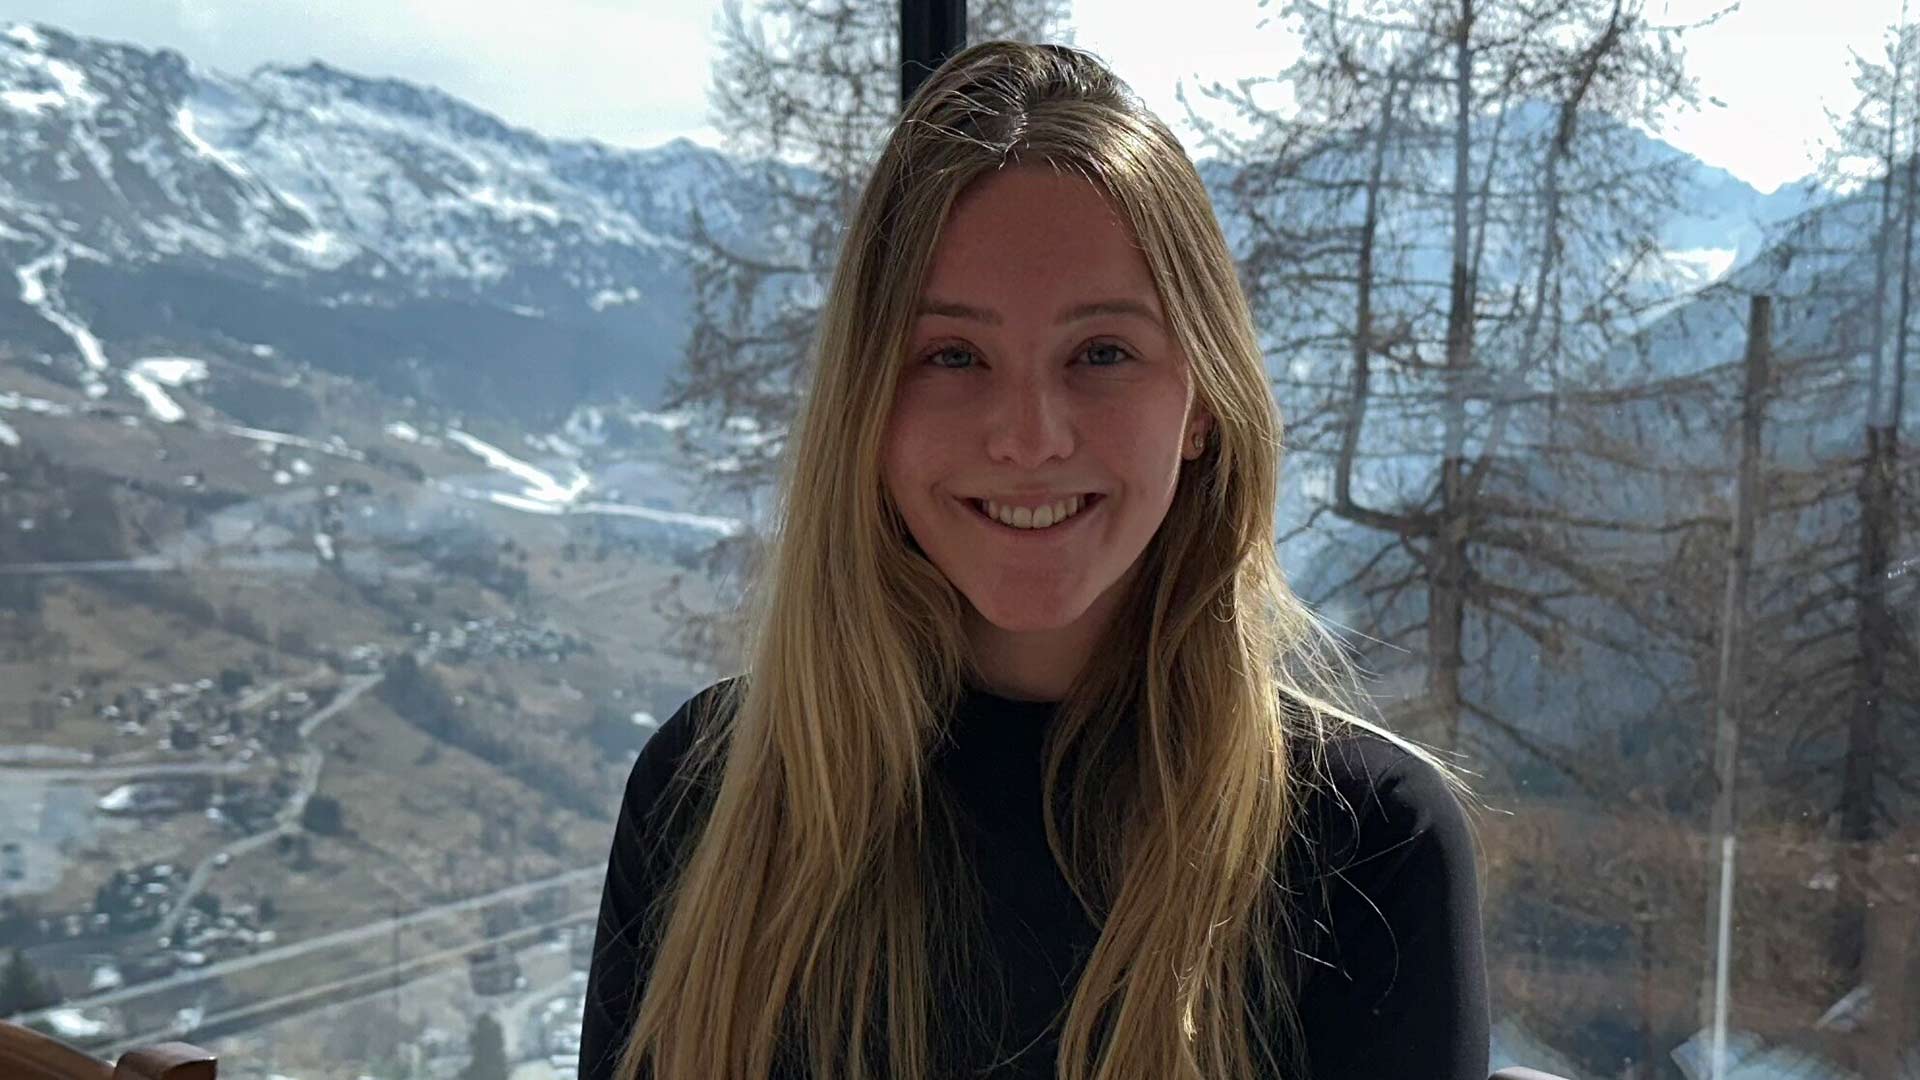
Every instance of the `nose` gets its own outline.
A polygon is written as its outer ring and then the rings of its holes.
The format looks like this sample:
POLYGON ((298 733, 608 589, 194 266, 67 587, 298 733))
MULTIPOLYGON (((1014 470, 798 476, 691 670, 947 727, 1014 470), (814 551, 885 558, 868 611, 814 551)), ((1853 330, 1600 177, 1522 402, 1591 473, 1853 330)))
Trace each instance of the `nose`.
POLYGON ((1035 468, 1050 460, 1071 456, 1076 440, 1073 410, 1064 390, 1047 379, 1048 372, 1035 371, 1022 378, 1008 380, 998 392, 985 417, 988 428, 987 451, 994 460, 1018 468, 1035 468))

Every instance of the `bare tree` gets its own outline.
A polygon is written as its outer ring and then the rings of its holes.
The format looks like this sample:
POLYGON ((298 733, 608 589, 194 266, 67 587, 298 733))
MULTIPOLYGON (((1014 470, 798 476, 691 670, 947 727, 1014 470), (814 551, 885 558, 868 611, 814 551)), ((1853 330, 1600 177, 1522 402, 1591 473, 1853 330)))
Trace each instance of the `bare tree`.
POLYGON ((1250 86, 1209 89, 1261 129, 1253 140, 1215 139, 1243 164, 1223 201, 1251 235, 1242 270, 1269 340, 1296 458, 1318 473, 1307 521, 1328 520, 1348 557, 1318 592, 1363 600, 1356 629, 1390 642, 1421 641, 1423 691, 1407 724, 1428 741, 1460 748, 1471 730, 1489 731, 1576 786, 1596 790, 1597 778, 1462 679, 1469 657, 1490 660, 1515 633, 1545 653, 1563 653, 1589 622, 1554 605, 1633 600, 1633 590, 1590 560, 1588 531, 1612 524, 1603 516, 1571 510, 1553 472, 1562 407, 1582 397, 1638 393, 1610 361, 1653 304, 1673 298, 1647 282, 1658 268, 1658 230, 1680 196, 1678 156, 1661 157, 1633 128, 1693 99, 1673 28, 1654 25, 1636 2, 1478 0, 1351 3, 1298 0, 1286 9, 1304 33, 1305 55, 1276 80, 1293 90, 1294 115, 1281 117, 1255 103, 1250 86))
POLYGON ((1899 531, 1896 478, 1910 328, 1916 161, 1920 163, 1920 141, 1914 137, 1920 109, 1912 76, 1920 48, 1920 35, 1905 24, 1904 12, 1889 51, 1889 70, 1862 64, 1859 83, 1871 102, 1882 85, 1888 114, 1886 152, 1883 161, 1881 227, 1875 232, 1876 284, 1872 323, 1873 353, 1868 370, 1863 449, 1858 481, 1859 541, 1854 580, 1858 665, 1848 717, 1839 820, 1848 870, 1841 874, 1834 951, 1848 983, 1863 972, 1868 899, 1866 869, 1882 818, 1875 784, 1883 765, 1881 731, 1890 712, 1890 657, 1901 634, 1888 602, 1887 578, 1899 531), (1888 335, 1886 284, 1895 255, 1899 259, 1897 317, 1888 335), (1902 100, 1908 104, 1903 164, 1896 158, 1902 100), (1898 212, 1890 206, 1895 173, 1902 175, 1898 212), (1885 361, 1889 335, 1894 345, 1890 375, 1885 361))
MULTIPOLYGON (((1912 675, 1912 621, 1890 597, 1901 586, 1893 555, 1900 530, 1914 527, 1912 499, 1920 464, 1898 450, 1900 372, 1905 368, 1911 286, 1913 38, 1896 32, 1885 65, 1860 61, 1861 103, 1837 125, 1840 138, 1826 180, 1850 191, 1787 223, 1734 284, 1702 292, 1688 314, 1701 324, 1730 323, 1733 307, 1751 293, 1776 294, 1781 309, 1761 485, 1766 497, 1754 535, 1751 627, 1740 691, 1745 702, 1740 759, 1732 765, 1741 805, 1739 829, 1811 827, 1803 888, 1768 907, 1764 926, 1744 923, 1734 965, 1736 1003, 1756 985, 1794 988, 1810 1010, 1823 1012, 1863 985, 1865 932, 1874 899, 1885 895, 1869 867, 1915 793, 1920 681, 1912 675), (1760 974, 1757 955, 1789 947, 1800 942, 1791 973, 1760 974), (1823 941, 1818 964, 1808 964, 1806 941, 1823 941)), ((1676 523, 1675 576, 1727 557, 1727 524, 1716 512, 1676 523)), ((1707 411, 1714 427, 1733 430, 1735 393, 1724 371, 1710 372, 1726 388, 1707 411)), ((1693 503, 1712 507, 1728 476, 1698 478, 1693 503)), ((1705 609, 1706 596, 1675 586, 1683 608, 1705 609)), ((1695 636, 1703 674, 1712 652, 1695 636)), ((1747 901, 1744 869, 1737 904, 1747 901)), ((1669 462, 1689 452, 1667 447, 1669 462)))

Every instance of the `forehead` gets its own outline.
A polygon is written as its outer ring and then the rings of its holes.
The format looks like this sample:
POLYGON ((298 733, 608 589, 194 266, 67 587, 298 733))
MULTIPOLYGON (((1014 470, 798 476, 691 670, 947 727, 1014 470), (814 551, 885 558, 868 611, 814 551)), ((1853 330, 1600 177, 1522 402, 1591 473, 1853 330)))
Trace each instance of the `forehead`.
POLYGON ((927 292, 952 297, 963 291, 974 295, 984 290, 1013 298, 1053 297, 1066 293, 1114 293, 1154 301, 1152 274, 1121 211, 1090 180, 1043 165, 1020 165, 989 173, 970 184, 957 198, 941 230, 930 266, 927 292))

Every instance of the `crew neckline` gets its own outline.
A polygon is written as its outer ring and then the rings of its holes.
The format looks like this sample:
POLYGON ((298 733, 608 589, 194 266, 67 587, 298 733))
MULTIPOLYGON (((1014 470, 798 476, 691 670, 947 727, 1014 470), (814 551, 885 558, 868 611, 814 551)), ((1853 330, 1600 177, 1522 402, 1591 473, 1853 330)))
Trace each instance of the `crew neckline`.
POLYGON ((968 682, 964 688, 964 693, 974 704, 991 706, 999 709, 1034 712, 1052 712, 1062 703, 1057 700, 1031 700, 1010 698, 968 682))
POLYGON ((955 712, 952 737, 965 743, 986 735, 991 743, 1010 735, 1024 738, 1048 729, 1056 718, 1059 701, 1033 701, 1010 698, 970 683, 964 685, 961 699, 955 712))

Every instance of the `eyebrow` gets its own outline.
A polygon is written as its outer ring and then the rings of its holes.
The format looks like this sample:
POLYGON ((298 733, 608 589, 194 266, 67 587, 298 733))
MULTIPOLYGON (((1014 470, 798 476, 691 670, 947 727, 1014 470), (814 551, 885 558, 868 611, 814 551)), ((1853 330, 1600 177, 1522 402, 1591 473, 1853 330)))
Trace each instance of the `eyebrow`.
MULTIPOLYGON (((1063 310, 1056 319, 1056 326, 1104 315, 1129 315, 1143 319, 1163 329, 1161 321, 1151 308, 1135 299, 1115 298, 1082 303, 1063 310)), ((922 303, 915 313, 921 315, 933 315, 972 320, 995 326, 1003 325, 1004 319, 1000 314, 991 310, 953 302, 930 299, 922 303)))

